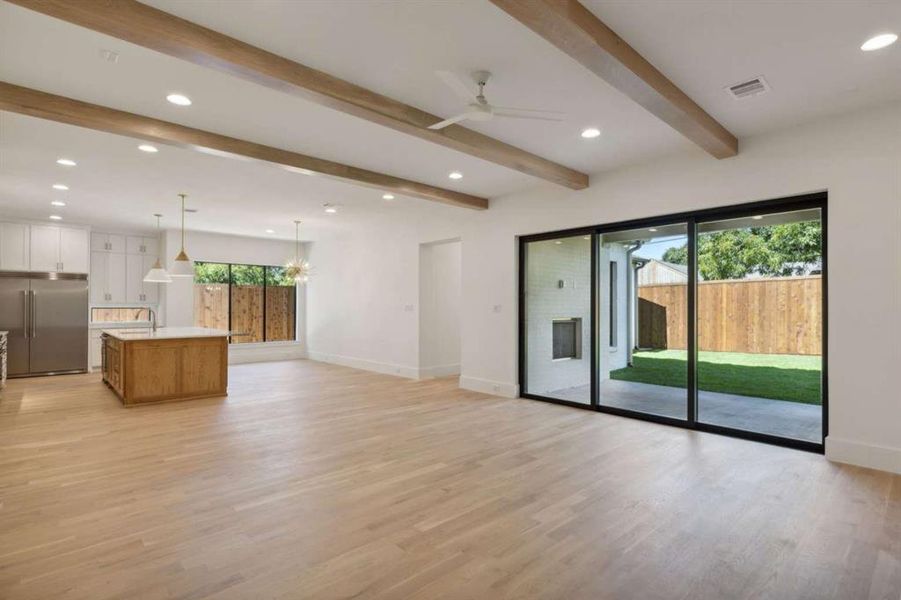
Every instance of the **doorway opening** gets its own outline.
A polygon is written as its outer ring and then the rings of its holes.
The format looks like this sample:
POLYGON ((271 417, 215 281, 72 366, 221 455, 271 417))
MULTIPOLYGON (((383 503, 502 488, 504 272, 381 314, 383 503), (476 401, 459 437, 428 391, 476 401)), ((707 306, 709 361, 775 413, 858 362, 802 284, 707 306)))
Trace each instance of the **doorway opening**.
POLYGON ((462 245, 459 239, 420 244, 419 279, 420 311, 419 316, 419 378, 428 378, 460 375, 460 319, 462 260, 462 245))

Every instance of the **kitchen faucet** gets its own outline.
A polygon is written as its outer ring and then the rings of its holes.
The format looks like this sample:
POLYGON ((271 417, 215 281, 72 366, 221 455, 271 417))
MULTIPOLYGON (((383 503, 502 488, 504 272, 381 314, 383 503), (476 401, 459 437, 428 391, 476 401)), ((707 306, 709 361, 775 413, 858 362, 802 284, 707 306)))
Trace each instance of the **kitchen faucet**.
POLYGON ((156 332, 158 328, 157 323, 157 319, 155 311, 152 308, 148 307, 149 312, 152 331, 156 332))

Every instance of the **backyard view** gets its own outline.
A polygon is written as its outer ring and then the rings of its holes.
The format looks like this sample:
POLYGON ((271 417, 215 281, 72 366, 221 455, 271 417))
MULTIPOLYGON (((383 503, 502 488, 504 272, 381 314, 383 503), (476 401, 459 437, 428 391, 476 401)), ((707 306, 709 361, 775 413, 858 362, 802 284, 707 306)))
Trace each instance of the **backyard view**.
MULTIPOLYGON (((698 359, 698 375, 704 390, 811 404, 821 404, 821 361, 819 356, 784 355, 719 352, 700 351, 698 359)), ((669 350, 649 350, 636 352, 633 356, 633 366, 611 372, 612 379, 662 385, 685 387, 687 374, 684 352, 669 350)))
MULTIPOLYGON (((750 225, 761 216, 698 225, 697 267, 698 421, 815 441, 820 437, 819 405, 822 401, 822 336, 821 225, 815 213, 771 215, 772 224, 750 225), (789 408, 789 403, 815 408, 789 408)), ((676 243, 664 248, 642 248, 653 256, 638 264, 636 343, 630 366, 610 371, 610 380, 655 386, 643 388, 646 398, 643 410, 666 414, 667 405, 680 401, 673 395, 654 391, 687 385, 686 322, 687 317, 688 249, 686 243, 676 243)))
POLYGON ((284 267, 196 262, 194 280, 194 320, 196 326, 230 330, 233 334, 230 343, 252 343, 295 340, 295 307, 296 299, 295 282, 286 276, 284 267))

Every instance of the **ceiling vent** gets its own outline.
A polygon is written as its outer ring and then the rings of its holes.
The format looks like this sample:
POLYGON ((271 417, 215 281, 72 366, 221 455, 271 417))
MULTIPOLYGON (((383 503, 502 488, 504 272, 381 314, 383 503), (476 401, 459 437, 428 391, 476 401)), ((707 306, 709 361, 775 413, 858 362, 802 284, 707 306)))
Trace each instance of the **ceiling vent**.
POLYGON ((740 100, 745 99, 763 94, 770 90, 770 86, 761 75, 752 79, 745 81, 726 87, 725 91, 736 100, 740 100))

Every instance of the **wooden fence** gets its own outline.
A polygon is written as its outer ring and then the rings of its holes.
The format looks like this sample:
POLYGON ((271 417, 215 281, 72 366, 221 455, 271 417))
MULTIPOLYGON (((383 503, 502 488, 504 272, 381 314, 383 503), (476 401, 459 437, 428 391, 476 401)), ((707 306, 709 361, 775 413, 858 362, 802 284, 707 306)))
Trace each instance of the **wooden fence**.
MULTIPOLYGON (((245 335, 237 335, 232 338, 233 343, 263 342, 263 286, 234 286, 231 291, 232 306, 229 307, 229 286, 225 284, 194 284, 194 322, 196 326, 224 329, 229 329, 229 308, 231 308, 231 331, 245 335)), ((265 320, 266 334, 266 341, 295 340, 295 288, 288 286, 271 286, 265 288, 266 314, 265 320)))
MULTIPOLYGON (((781 354, 820 355, 822 346, 822 287, 820 275, 779 278, 701 282, 698 287, 698 313, 697 322, 699 350, 729 352, 781 354)), ((687 337, 687 286, 683 284, 638 286, 638 346, 645 348, 685 349, 687 337)))

